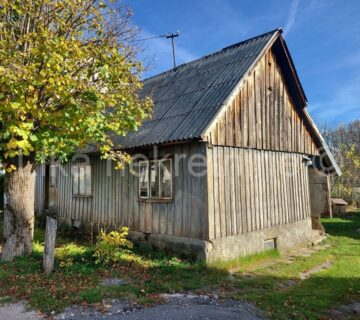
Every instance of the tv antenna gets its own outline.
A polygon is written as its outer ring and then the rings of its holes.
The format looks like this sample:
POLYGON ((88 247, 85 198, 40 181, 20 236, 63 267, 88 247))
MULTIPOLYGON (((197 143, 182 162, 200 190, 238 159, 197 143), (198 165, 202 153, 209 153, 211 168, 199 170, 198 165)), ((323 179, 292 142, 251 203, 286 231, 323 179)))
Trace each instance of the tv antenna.
POLYGON ((173 33, 168 33, 165 35, 165 39, 166 37, 167 39, 171 38, 172 45, 173 59, 173 64, 175 69, 176 67, 176 62, 175 49, 175 45, 174 38, 179 37, 180 33, 178 30, 175 34, 173 33))
POLYGON ((136 39, 133 41, 144 41, 156 39, 161 38, 171 39, 172 44, 173 62, 174 68, 176 68, 176 60, 175 47, 175 43, 174 38, 178 37, 180 36, 180 32, 178 31, 175 33, 167 33, 162 35, 156 36, 140 39, 136 39))

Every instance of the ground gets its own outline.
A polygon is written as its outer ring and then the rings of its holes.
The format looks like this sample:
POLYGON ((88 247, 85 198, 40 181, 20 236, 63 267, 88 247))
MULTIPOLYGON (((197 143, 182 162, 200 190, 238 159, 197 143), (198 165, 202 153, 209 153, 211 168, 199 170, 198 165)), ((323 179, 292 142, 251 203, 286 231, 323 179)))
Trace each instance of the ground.
MULTIPOLYGON (((169 312, 174 320, 186 318, 207 319, 266 319, 355 319, 360 317, 360 216, 360 212, 350 212, 345 217, 332 219, 322 219, 329 236, 325 242, 316 247, 300 249, 281 256, 276 250, 224 263, 217 263, 207 266, 181 257, 173 256, 164 252, 156 252, 145 246, 135 248, 123 254, 120 263, 112 267, 95 264, 92 257, 93 247, 87 240, 73 235, 72 230, 64 229, 59 233, 55 272, 50 276, 46 276, 41 273, 42 242, 44 237, 42 228, 38 228, 35 235, 34 252, 31 257, 20 258, 11 263, 0 263, 0 297, 6 297, 0 303, 8 307, 0 309, 0 320, 2 311, 15 307, 10 302, 25 301, 30 308, 48 317, 55 316, 59 319, 78 319, 97 314, 98 319, 146 319, 155 317, 161 319, 162 315, 169 312), (67 309, 74 304, 80 306, 67 309)), ((16 305, 20 310, 22 305, 16 305)))

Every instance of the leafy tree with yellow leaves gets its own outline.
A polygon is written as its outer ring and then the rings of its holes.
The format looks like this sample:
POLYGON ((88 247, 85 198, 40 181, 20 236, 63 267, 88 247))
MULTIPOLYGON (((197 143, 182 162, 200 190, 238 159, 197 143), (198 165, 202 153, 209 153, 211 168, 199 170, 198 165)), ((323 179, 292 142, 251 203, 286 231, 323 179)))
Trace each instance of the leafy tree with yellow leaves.
POLYGON ((134 30, 131 24, 131 12, 122 6, 116 8, 113 3, 91 0, 0 0, 0 162, 5 172, 5 194, 6 202, 4 216, 3 260, 11 260, 16 256, 31 253, 34 221, 34 198, 35 176, 33 172, 37 163, 43 163, 52 158, 65 160, 78 149, 84 148, 90 143, 98 148, 102 155, 120 163, 127 155, 115 149, 110 138, 112 134, 124 135, 129 131, 135 129, 150 112, 152 102, 147 98, 143 99, 139 96, 141 64, 137 61, 132 40, 134 36, 134 30))

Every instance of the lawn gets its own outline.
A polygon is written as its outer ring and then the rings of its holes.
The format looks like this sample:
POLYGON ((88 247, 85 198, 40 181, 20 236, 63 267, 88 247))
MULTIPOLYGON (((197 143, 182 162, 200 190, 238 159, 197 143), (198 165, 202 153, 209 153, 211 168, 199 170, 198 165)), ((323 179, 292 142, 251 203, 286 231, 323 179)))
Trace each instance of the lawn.
POLYGON ((137 247, 123 255, 121 262, 115 266, 109 267, 95 264, 92 256, 94 248, 86 241, 69 237, 69 232, 61 232, 58 237, 58 246, 56 252, 56 270, 51 276, 42 275, 41 267, 44 233, 39 227, 35 233, 34 252, 30 257, 19 258, 11 263, 0 263, 0 297, 27 300, 30 306, 46 313, 57 311, 71 304, 90 304, 99 302, 106 298, 126 298, 135 303, 148 305, 161 302, 160 294, 181 292, 206 293, 215 292, 219 297, 253 301, 272 319, 320 319, 330 308, 360 300, 360 224, 360 213, 353 212, 345 218, 324 219, 323 223, 330 236, 326 241, 327 246, 322 250, 317 251, 309 257, 297 257, 290 263, 276 251, 272 251, 223 263, 208 265, 160 252, 156 252, 147 246, 137 247), (332 267, 312 275, 308 278, 302 281, 299 274, 325 262, 330 262, 332 267), (103 287, 100 283, 104 277, 120 277, 128 282, 125 286, 103 287), (228 269, 238 268, 236 273, 229 277, 228 269))

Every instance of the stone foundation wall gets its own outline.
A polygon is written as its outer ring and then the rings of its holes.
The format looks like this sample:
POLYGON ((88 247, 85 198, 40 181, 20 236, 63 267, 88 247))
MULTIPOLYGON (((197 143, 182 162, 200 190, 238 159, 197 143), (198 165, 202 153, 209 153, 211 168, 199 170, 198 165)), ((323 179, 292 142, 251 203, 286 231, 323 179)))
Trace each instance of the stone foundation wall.
POLYGON ((277 226, 259 231, 209 241, 156 234, 146 234, 138 232, 130 232, 129 236, 134 242, 147 243, 158 249, 167 249, 171 251, 188 255, 201 260, 205 260, 209 262, 219 260, 230 260, 242 256, 257 253, 265 250, 264 241, 270 239, 276 239, 276 247, 281 251, 285 251, 298 246, 310 243, 312 239, 311 217, 304 220, 289 224, 277 226))
POLYGON ((234 259, 239 256, 243 256, 259 252, 264 251, 264 241, 270 239, 275 239, 277 249, 281 251, 285 251, 303 244, 311 243, 312 234, 311 218, 309 218, 304 220, 295 222, 290 224, 282 225, 262 230, 216 240, 212 241, 211 245, 207 245, 206 258, 207 261, 234 259))

